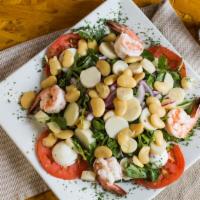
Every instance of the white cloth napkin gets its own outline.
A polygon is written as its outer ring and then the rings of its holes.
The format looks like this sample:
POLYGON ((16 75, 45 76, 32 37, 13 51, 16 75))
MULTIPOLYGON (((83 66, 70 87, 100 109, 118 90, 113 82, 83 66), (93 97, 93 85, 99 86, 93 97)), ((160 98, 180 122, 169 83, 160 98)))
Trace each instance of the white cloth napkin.
MULTIPOLYGON (((0 199, 4 200, 23 199, 37 194, 47 190, 48 188, 33 168, 23 156, 14 144, 8 137, 4 131, 0 128, 0 199)), ((151 18, 153 15, 152 21, 191 65, 198 72, 200 72, 200 57, 199 59, 200 48, 178 18, 167 1, 156 11, 157 7, 151 6, 144 9, 145 14, 151 18)), ((27 61, 51 42, 57 37, 65 31, 61 30, 35 39, 5 50, 0 53, 0 81, 27 61)), ((200 198, 198 193, 200 189, 200 181, 198 177, 200 173, 200 162, 198 162, 186 172, 184 176, 175 184, 165 190, 154 199, 159 200, 185 200, 192 199, 196 200, 200 198)))

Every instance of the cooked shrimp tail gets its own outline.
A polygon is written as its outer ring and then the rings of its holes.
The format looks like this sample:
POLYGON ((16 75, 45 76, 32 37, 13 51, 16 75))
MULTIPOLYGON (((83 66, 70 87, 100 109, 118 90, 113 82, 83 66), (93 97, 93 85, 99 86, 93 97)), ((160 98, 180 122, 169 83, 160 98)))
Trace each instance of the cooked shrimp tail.
POLYGON ((39 104, 39 103, 41 99, 40 95, 41 91, 39 92, 38 93, 35 99, 32 104, 28 110, 28 114, 32 114, 39 104))
POLYGON ((99 178, 97 179, 100 184, 104 189, 108 191, 116 194, 120 196, 123 196, 127 194, 127 192, 119 186, 115 184, 112 184, 106 181, 99 178))

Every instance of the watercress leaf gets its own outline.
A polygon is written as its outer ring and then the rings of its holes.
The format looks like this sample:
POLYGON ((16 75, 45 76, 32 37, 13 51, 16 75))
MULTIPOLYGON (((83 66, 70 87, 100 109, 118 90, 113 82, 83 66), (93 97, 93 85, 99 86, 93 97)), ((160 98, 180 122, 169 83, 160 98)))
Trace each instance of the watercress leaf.
POLYGON ((164 56, 160 56, 158 60, 158 68, 160 71, 165 70, 166 70, 168 65, 168 61, 166 57, 164 56))
POLYGON ((154 58, 153 54, 149 51, 145 49, 141 55, 142 57, 147 59, 151 61, 155 60, 154 59, 154 58))
POLYGON ((151 74, 148 74, 147 77, 146 81, 148 85, 149 85, 152 89, 155 81, 155 77, 151 74))
POLYGON ((50 121, 57 123, 60 128, 62 129, 66 129, 67 128, 67 124, 65 118, 64 117, 59 115, 60 114, 54 114, 50 117, 50 121))
POLYGON ((92 124, 93 128, 99 131, 105 130, 105 124, 103 120, 101 119, 94 119, 92 122, 92 124))
POLYGON ((161 81, 161 83, 164 79, 166 73, 164 72, 159 72, 156 77, 156 81, 161 81))
POLYGON ((152 181, 156 181, 158 178, 160 174, 160 169, 157 168, 155 169, 151 167, 150 166, 147 170, 147 174, 148 178, 152 181))
POLYGON ((87 160, 86 156, 82 147, 78 140, 75 138, 73 138, 72 141, 74 145, 73 150, 74 148, 74 152, 75 151, 79 154, 81 155, 84 160, 87 160))
POLYGON ((146 179, 147 177, 147 173, 145 169, 143 168, 141 168, 133 164, 128 164, 128 165, 124 170, 127 176, 135 179, 146 179))
POLYGON ((116 140, 111 138, 108 138, 107 142, 107 146, 111 149, 113 156, 117 158, 120 158, 122 154, 121 153, 120 147, 119 146, 116 140))
POLYGON ((181 77, 179 73, 175 71, 170 71, 170 75, 171 74, 174 81, 174 87, 180 87, 181 83, 181 77))

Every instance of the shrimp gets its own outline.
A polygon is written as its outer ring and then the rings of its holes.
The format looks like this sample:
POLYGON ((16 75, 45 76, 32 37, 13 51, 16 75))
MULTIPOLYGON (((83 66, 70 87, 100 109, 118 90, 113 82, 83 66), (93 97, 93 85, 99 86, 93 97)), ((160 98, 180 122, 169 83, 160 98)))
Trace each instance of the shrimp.
POLYGON ((119 24, 113 21, 110 21, 110 19, 107 23, 110 28, 119 33, 121 33, 119 37, 117 39, 114 44, 114 48, 117 55, 122 59, 123 59, 127 56, 140 56, 144 49, 144 46, 142 42, 139 38, 135 33, 135 32, 126 26, 124 25, 119 24))
POLYGON ((166 125, 166 129, 168 133, 176 137, 177 138, 184 138, 188 135, 190 131, 195 125, 197 121, 200 116, 200 107, 198 102, 193 108, 191 116, 186 113, 182 108, 176 108, 171 110, 167 115, 168 117, 166 125))
POLYGON ((51 87, 45 89, 40 92, 39 93, 36 98, 34 102, 31 107, 30 106, 29 113, 30 113, 34 110, 39 103, 40 103, 40 108, 46 112, 49 113, 58 113, 65 108, 66 102, 65 98, 65 94, 64 92, 59 86, 55 85, 51 87))
POLYGON ((120 165, 116 159, 115 157, 113 157, 106 159, 100 158, 96 159, 94 163, 94 171, 96 172, 97 176, 97 180, 104 189, 111 192, 115 193, 118 195, 122 196, 127 194, 127 192, 122 189, 122 188, 115 184, 113 183, 117 180, 123 179, 122 178, 122 170, 120 165))

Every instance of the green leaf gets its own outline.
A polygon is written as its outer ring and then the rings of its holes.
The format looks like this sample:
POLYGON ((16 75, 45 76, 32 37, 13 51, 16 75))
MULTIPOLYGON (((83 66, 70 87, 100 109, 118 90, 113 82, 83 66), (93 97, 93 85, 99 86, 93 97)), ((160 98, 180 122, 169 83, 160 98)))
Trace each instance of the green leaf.
POLYGON ((112 151, 113 156, 117 158, 120 158, 122 154, 121 155, 121 151, 117 141, 115 140, 117 139, 108 138, 107 143, 107 145, 112 151))
POLYGON ((171 74, 174 81, 174 87, 180 87, 181 83, 181 77, 179 73, 174 71, 170 71, 170 75, 171 74))
POLYGON ((166 73, 164 72, 159 72, 156 77, 156 81, 161 81, 161 83, 164 79, 166 73))
POLYGON ((166 70, 168 65, 168 61, 166 57, 164 56, 160 56, 158 60, 158 68, 160 71, 165 70, 166 70))
POLYGON ((93 128, 99 131, 105 130, 105 124, 103 120, 101 119, 94 119, 92 122, 92 124, 93 128))
POLYGON ((160 174, 160 169, 155 169, 150 166, 151 167, 147 168, 147 175, 150 180, 154 182, 155 181, 157 180, 160 174))
POLYGON ((147 79, 146 81, 148 85, 149 85, 152 89, 155 81, 155 77, 151 74, 148 74, 147 79))
POLYGON ((65 118, 61 116, 58 114, 54 114, 50 117, 50 121, 57 123, 58 125, 61 129, 66 129, 67 128, 67 124, 65 118))
POLYGON ((144 133, 140 134, 137 138, 138 143, 138 147, 141 148, 146 145, 149 146, 152 141, 154 141, 154 136, 153 131, 145 131, 144 133))
POLYGON ((154 61, 154 57, 152 53, 149 51, 145 49, 144 49, 143 53, 141 55, 142 57, 147 59, 151 61, 154 61))
POLYGON ((73 149, 74 147, 74 151, 78 152, 77 153, 81 155, 84 160, 87 160, 86 156, 82 147, 79 142, 76 138, 73 138, 72 141, 74 145, 73 149))
POLYGON ((128 165, 124 170, 127 176, 132 178, 135 179, 146 179, 147 177, 147 173, 145 169, 143 168, 141 168, 133 164, 128 164, 128 165))

